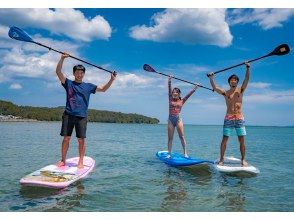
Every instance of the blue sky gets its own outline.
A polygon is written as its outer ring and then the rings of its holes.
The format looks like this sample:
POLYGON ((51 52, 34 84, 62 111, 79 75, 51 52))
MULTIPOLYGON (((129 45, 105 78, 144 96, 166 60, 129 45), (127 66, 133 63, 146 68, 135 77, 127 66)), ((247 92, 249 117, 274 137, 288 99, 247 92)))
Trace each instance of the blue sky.
MULTIPOLYGON (((156 70, 210 87, 206 74, 268 53, 280 44, 287 43, 292 50, 294 43, 294 9, 145 9, 44 9, 0 9, 0 99, 11 101, 19 105, 46 106, 52 107, 65 105, 65 93, 55 74, 55 67, 60 57, 58 53, 48 51, 35 45, 10 39, 7 34, 10 26, 18 26, 30 34, 33 39, 111 70, 116 70, 119 74, 113 86, 105 93, 98 93, 90 97, 90 108, 142 114, 158 118, 161 123, 166 123, 168 114, 167 77, 145 72, 141 69, 144 62, 152 65, 156 70)), ((252 63, 251 79, 243 100, 243 110, 247 125, 294 125, 294 81, 293 52, 285 56, 273 57, 252 63)), ((185 124, 222 124, 226 108, 223 97, 204 89, 199 88, 183 107, 182 116, 185 124)), ((100 85, 108 82, 109 74, 87 66, 85 81, 100 85)), ((237 74, 242 82, 245 72, 244 66, 217 75, 216 82, 220 87, 228 88, 227 79, 233 73, 237 74)), ((77 61, 68 59, 65 63, 63 71, 72 79, 72 67, 77 61)), ((181 88, 183 94, 189 92, 191 85, 174 80, 173 85, 181 88)))

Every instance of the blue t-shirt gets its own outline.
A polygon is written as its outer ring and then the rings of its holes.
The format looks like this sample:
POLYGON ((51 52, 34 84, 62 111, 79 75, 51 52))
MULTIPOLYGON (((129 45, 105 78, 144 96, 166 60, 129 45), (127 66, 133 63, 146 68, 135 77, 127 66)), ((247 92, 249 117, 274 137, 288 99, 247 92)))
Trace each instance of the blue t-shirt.
POLYGON ((70 115, 72 115, 82 117, 86 117, 89 103, 90 95, 91 93, 95 94, 97 86, 93 84, 89 83, 81 82, 83 83, 78 83, 74 81, 70 80, 66 78, 65 83, 61 85, 65 88, 66 92, 66 106, 65 111, 70 115))

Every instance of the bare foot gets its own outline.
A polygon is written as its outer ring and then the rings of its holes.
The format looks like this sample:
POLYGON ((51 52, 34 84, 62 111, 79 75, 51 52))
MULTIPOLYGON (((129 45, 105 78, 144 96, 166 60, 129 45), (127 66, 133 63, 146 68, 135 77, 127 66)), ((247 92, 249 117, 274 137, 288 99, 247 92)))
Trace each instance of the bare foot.
POLYGON ((188 154, 184 154, 185 159, 186 158, 189 158, 188 154))
POLYGON ((248 162, 246 160, 242 160, 241 165, 246 167, 247 165, 248 167, 248 162))
POLYGON ((79 169, 83 169, 84 167, 84 165, 82 164, 78 164, 77 167, 79 169))
POLYGON ((65 164, 63 161, 59 161, 56 165, 57 167, 61 167, 66 165, 65 164))
POLYGON ((217 163, 217 165, 223 166, 224 165, 224 161, 223 160, 219 160, 217 163))

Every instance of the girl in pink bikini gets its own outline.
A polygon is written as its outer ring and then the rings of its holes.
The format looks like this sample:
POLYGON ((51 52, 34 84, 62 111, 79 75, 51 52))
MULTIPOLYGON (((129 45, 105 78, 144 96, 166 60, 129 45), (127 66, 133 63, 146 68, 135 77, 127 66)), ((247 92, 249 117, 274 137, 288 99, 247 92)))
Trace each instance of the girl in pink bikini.
POLYGON ((168 84, 169 104, 169 109, 168 130, 168 156, 166 157, 170 158, 171 156, 172 144, 175 127, 177 130, 184 152, 184 157, 188 157, 186 146, 186 141, 184 137, 184 126, 181 118, 180 117, 181 108, 188 99, 196 90, 198 86, 196 84, 194 87, 184 98, 181 98, 181 92, 179 88, 171 88, 171 82, 172 76, 170 76, 168 80, 168 84))

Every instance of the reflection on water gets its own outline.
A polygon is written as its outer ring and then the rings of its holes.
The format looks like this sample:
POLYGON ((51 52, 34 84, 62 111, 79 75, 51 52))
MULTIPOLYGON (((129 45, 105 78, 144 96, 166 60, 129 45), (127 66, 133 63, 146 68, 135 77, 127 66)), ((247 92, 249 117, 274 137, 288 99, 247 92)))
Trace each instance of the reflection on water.
POLYGON ((225 207, 225 211, 236 211, 234 212, 246 211, 246 197, 245 193, 246 189, 247 188, 243 177, 233 177, 225 175, 221 175, 219 179, 220 179, 220 187, 219 192, 217 196, 217 199, 222 202, 217 206, 225 207))
POLYGON ((76 183, 67 188, 63 189, 54 189, 38 187, 24 186, 21 187, 19 193, 25 202, 21 204, 15 205, 10 207, 10 210, 15 211, 19 210, 20 211, 67 211, 72 210, 76 207, 81 207, 80 201, 85 194, 85 189, 81 181, 77 181, 76 183))
POLYGON ((211 182, 212 176, 211 169, 209 165, 195 165, 197 166, 192 166, 176 168, 172 167, 168 168, 166 172, 163 180, 163 184, 166 188, 166 192, 165 192, 163 200, 161 204, 161 211, 183 211, 186 209, 187 203, 189 199, 188 196, 191 189, 191 185, 195 185, 203 186, 207 185, 211 182))
POLYGON ((176 172, 171 168, 169 168, 165 174, 164 180, 163 181, 163 185, 167 187, 165 195, 162 202, 161 207, 162 211, 181 211, 181 203, 186 199, 187 195, 187 190, 184 185, 184 183, 182 180, 182 176, 181 172, 176 172))
MULTIPOLYGON (((2 148, 0 164, 5 169, 1 169, 0 194, 0 211, 4 212, 11 211, 150 211, 203 211, 208 212, 221 211, 293 211, 294 203, 293 184, 294 180, 293 169, 289 165, 293 159, 293 138, 294 128, 264 127, 249 127, 251 135, 247 141, 252 150, 248 152, 248 158, 263 172, 254 178, 242 178, 223 175, 206 167, 176 168, 168 167, 153 155, 166 144, 166 125, 141 125, 90 123, 87 154, 97 159, 97 170, 86 179, 82 181, 83 185, 76 183, 63 190, 55 190, 36 188, 20 188, 19 179, 25 175, 56 160, 60 155, 60 138, 57 133, 60 128, 60 123, 45 123, 0 123, 0 140, 2 148), (276 158, 283 158, 284 163, 277 162, 276 158)), ((215 158, 219 155, 218 141, 220 126, 187 126, 185 132, 190 138, 189 143, 193 146, 203 146, 205 147, 191 149, 191 155, 198 155, 204 158, 215 158)), ((228 155, 237 152, 233 146, 238 146, 238 140, 233 138, 230 143, 232 147, 228 147, 228 155)), ((75 142, 69 151, 69 157, 76 156, 77 151, 75 142)), ((182 146, 177 138, 175 145, 182 146)))
POLYGON ((77 182, 79 183, 76 186, 76 191, 74 192, 69 193, 69 195, 63 196, 61 198, 57 198, 56 200, 57 202, 55 206, 48 208, 42 211, 54 211, 52 212, 61 211, 70 211, 77 207, 82 207, 80 200, 84 197, 85 193, 84 189, 85 189, 81 182, 77 182))

